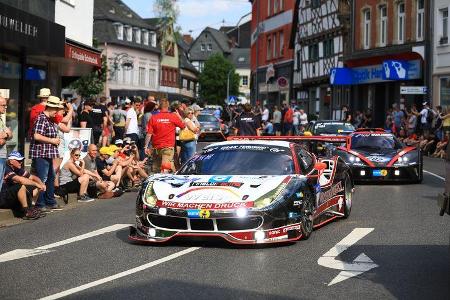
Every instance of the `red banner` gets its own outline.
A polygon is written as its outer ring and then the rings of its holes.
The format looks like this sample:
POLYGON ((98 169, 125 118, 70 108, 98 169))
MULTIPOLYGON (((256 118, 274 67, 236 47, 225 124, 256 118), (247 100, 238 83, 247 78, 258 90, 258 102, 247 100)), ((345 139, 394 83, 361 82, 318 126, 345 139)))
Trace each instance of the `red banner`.
POLYGON ((101 67, 101 55, 97 53, 84 49, 65 43, 65 57, 68 58, 73 59, 80 62, 96 66, 97 67, 101 67))

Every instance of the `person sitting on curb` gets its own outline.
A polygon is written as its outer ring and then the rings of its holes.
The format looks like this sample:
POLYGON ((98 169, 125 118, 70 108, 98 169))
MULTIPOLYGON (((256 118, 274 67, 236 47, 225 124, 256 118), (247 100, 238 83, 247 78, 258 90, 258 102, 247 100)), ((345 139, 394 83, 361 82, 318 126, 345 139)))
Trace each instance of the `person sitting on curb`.
POLYGON ((34 193, 36 197, 38 190, 46 191, 46 185, 37 177, 25 171, 22 165, 24 158, 18 151, 12 151, 9 155, 7 159, 3 184, 0 194, 0 208, 12 209, 12 210, 17 211, 21 214, 23 219, 37 219, 43 216, 38 208, 33 207, 31 196, 34 193))
POLYGON ((96 200, 90 197, 87 193, 90 175, 95 175, 85 169, 85 162, 80 158, 81 151, 77 148, 70 150, 70 157, 68 161, 63 165, 60 171, 60 189, 63 193, 62 194, 66 195, 70 193, 78 193, 78 202, 88 202, 96 200))
MULTIPOLYGON (((123 163, 119 159, 115 159, 115 149, 109 147, 104 147, 100 148, 100 155, 96 159, 96 166, 98 174, 100 175, 102 179, 108 181, 112 181, 116 189, 119 186, 123 171, 121 163, 123 163)), ((131 163, 130 159, 127 163, 131 163)))

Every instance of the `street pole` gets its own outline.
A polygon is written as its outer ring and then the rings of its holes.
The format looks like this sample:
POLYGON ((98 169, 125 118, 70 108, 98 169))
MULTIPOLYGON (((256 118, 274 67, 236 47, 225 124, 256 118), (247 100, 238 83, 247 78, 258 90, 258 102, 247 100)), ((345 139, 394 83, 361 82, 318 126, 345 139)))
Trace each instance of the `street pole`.
POLYGON ((231 73, 233 70, 234 69, 230 69, 227 76, 227 95, 226 102, 228 105, 229 97, 229 84, 230 78, 229 78, 231 73))

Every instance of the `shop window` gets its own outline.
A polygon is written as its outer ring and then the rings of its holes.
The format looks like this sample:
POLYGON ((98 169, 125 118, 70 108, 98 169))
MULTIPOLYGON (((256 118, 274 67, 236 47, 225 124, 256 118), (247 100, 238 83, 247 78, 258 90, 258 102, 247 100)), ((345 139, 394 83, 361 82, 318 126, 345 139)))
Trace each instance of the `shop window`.
POLYGON ((370 37, 371 29, 370 31, 371 19, 371 13, 369 9, 363 11, 363 47, 364 49, 368 49, 370 46, 370 37))
POLYGON ((387 9, 386 5, 384 5, 379 7, 379 15, 380 19, 379 26, 379 45, 382 46, 386 46, 387 32, 387 21, 388 23, 387 16, 387 9))
POLYGON ((424 0, 417 0, 417 7, 416 26, 416 38, 418 41, 422 41, 424 38, 424 0))
POLYGON ((443 106, 450 106, 450 77, 441 77, 440 80, 440 105, 443 106))
POLYGON ((439 44, 443 45, 444 44, 448 44, 448 8, 447 8, 439 10, 441 22, 440 23, 442 24, 440 30, 441 36, 440 34, 439 44))
POLYGON ((399 44, 400 44, 404 43, 405 35, 405 4, 402 2, 401 2, 397 4, 397 40, 399 44))
POLYGON ((123 40, 123 25, 120 23, 115 23, 113 24, 116 34, 118 40, 123 40))

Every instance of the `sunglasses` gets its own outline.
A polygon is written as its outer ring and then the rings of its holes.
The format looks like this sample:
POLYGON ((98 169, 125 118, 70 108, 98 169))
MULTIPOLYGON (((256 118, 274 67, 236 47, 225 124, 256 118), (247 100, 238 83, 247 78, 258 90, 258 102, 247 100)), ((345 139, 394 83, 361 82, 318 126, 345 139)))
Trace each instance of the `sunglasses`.
POLYGON ((80 154, 73 154, 74 157, 80 157, 80 154))

